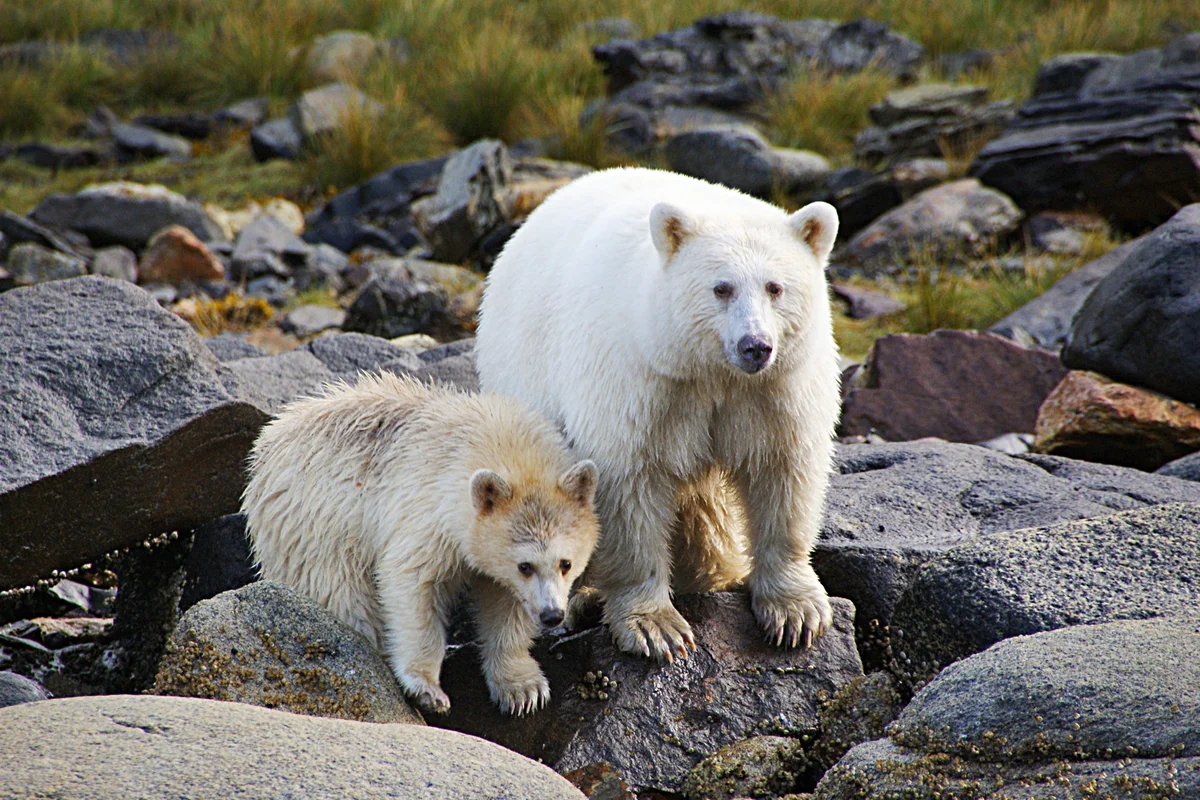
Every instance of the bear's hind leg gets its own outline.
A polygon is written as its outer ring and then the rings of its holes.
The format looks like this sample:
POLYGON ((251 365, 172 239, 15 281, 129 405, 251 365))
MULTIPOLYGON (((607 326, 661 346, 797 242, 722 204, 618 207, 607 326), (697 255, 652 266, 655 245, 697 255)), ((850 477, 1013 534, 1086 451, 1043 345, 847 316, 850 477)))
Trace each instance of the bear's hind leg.
POLYGON ((473 588, 478 606, 478 622, 484 675, 492 699, 504 713, 520 715, 540 709, 550 699, 550 687, 536 660, 529 653, 537 628, 520 602, 512 593, 489 578, 481 576, 474 583, 473 588))

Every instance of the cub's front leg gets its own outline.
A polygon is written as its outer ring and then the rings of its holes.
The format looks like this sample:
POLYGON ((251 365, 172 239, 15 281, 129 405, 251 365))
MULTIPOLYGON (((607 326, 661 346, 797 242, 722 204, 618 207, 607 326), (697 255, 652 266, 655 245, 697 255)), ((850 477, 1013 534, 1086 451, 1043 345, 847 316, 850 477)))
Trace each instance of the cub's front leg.
POLYGON ((753 566, 748 582, 751 592, 753 610, 769 641, 792 648, 799 644, 808 647, 832 625, 832 611, 827 594, 811 565, 810 554, 817 534, 829 478, 827 461, 817 457, 800 466, 785 456, 739 470, 735 474, 744 498, 749 522, 753 566))
POLYGON ((492 699, 504 713, 519 715, 538 710, 550 700, 550 687, 538 664, 529 652, 537 631, 537 626, 521 603, 512 593, 489 578, 481 576, 472 583, 479 610, 478 622, 484 675, 492 699))
POLYGON ((407 693, 424 710, 440 713, 449 712, 450 700, 440 685, 440 672, 445 650, 444 596, 447 589, 413 567, 406 553, 383 558, 377 573, 376 579, 385 632, 385 646, 394 674, 407 693))

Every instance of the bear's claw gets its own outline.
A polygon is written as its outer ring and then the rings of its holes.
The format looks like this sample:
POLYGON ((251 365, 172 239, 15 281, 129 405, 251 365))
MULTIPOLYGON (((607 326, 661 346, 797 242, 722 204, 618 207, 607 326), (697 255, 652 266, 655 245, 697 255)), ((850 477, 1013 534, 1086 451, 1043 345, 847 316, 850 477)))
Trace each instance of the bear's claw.
POLYGON ((832 624, 832 608, 822 590, 819 594, 809 593, 804 597, 781 601, 755 596, 752 603, 754 612, 764 630, 767 640, 774 645, 794 648, 799 644, 806 649, 811 647, 814 639, 824 634, 832 624))
POLYGON ((496 685, 491 687, 493 699, 504 713, 519 716, 536 711, 544 706, 550 700, 550 687, 545 677, 539 673, 534 679, 496 685))
POLYGON ((439 714, 449 713, 451 704, 448 695, 437 686, 425 688, 414 694, 413 699, 422 709, 439 714))
POLYGON ((695 640, 689 624, 673 607, 668 606, 649 612, 633 613, 620 620, 609 622, 613 637, 619 648, 625 651, 672 663, 675 657, 686 658, 690 650, 696 650, 695 640))

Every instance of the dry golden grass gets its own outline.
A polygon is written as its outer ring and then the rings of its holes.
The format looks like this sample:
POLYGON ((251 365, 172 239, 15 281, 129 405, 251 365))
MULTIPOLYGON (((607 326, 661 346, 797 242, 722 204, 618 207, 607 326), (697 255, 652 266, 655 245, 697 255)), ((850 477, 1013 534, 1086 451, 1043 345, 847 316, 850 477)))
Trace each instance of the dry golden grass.
POLYGON ((201 336, 213 336, 226 332, 237 332, 260 328, 274 317, 274 308, 265 300, 258 297, 245 297, 236 292, 218 300, 201 297, 188 298, 175 303, 171 310, 190 324, 201 336))
POLYGON ((812 150, 831 158, 847 157, 852 150, 855 134, 869 123, 867 109, 881 100, 896 85, 893 77, 871 70, 845 75, 827 75, 816 69, 798 75, 767 103, 766 112, 770 120, 771 141, 777 145, 812 150))

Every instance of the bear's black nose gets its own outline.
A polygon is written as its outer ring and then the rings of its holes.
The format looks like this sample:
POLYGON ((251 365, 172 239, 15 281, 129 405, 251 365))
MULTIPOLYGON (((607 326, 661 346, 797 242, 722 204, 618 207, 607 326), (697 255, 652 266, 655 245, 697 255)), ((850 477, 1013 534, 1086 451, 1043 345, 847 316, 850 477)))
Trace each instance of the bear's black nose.
POLYGON ((765 367, 771 356, 773 349, 772 345, 762 337, 751 335, 746 335, 739 340, 737 348, 742 362, 742 369, 747 372, 754 373, 765 367))
POLYGON ((561 624, 565 617, 563 610, 559 609, 545 609, 540 614, 540 620, 543 625, 548 628, 552 628, 561 624))

